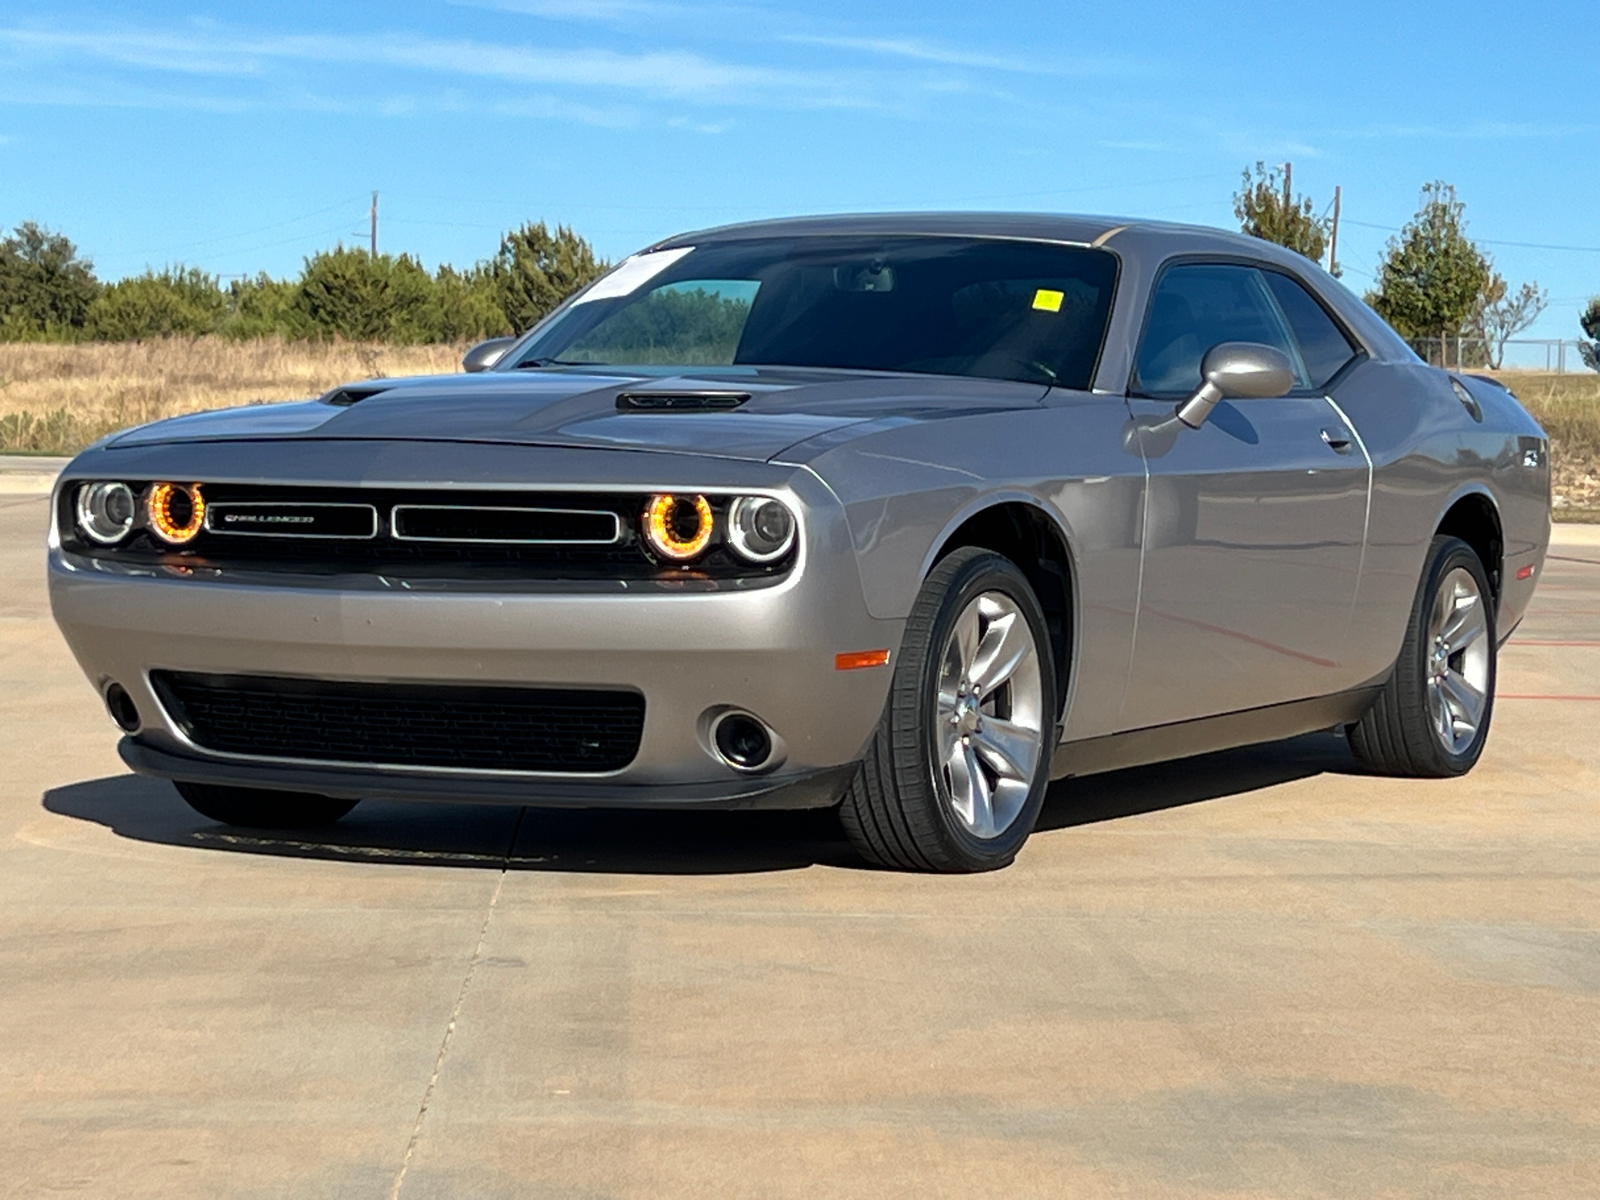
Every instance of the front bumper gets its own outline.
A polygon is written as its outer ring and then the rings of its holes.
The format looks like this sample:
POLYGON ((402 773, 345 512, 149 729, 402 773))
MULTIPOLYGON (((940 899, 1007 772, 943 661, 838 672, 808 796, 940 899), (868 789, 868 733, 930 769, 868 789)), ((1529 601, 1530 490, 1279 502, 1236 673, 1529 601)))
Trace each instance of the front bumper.
POLYGON ((889 684, 889 669, 836 670, 836 654, 898 646, 904 622, 876 620, 867 613, 841 510, 823 485, 804 473, 787 480, 806 532, 794 568, 781 582, 759 588, 688 592, 473 591, 468 584, 414 591, 366 578, 284 579, 244 571, 205 579, 149 570, 122 570, 51 547, 48 584, 55 618, 85 673, 102 694, 115 682, 127 689, 140 713, 141 727, 121 744, 122 757, 134 770, 167 778, 328 794, 442 801, 612 806, 808 807, 830 804, 839 796, 881 715, 889 684), (160 703, 149 679, 154 670, 353 681, 621 688, 645 697, 644 725, 637 756, 621 770, 594 774, 518 772, 323 761, 215 752, 192 742, 160 703), (738 772, 711 753, 708 712, 741 708, 761 718, 781 738, 782 758, 761 775, 738 772))
POLYGON ((378 769, 331 764, 242 763, 213 756, 182 755, 159 750, 132 737, 124 737, 117 748, 124 762, 136 772, 160 778, 218 785, 300 791, 346 799, 381 797, 389 800, 554 807, 592 807, 694 809, 794 809, 827 807, 837 802, 857 769, 856 763, 805 772, 740 777, 734 780, 692 784, 625 784, 613 779, 565 783, 548 778, 534 780, 516 773, 483 772, 446 778, 431 772, 393 768, 378 769))

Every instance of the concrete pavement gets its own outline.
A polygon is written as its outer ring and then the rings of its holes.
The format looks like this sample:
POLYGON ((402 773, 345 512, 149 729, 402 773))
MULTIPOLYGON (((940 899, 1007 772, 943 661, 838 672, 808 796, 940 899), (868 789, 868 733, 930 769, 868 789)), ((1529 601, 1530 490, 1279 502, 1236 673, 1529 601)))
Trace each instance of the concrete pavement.
POLYGON ((1495 731, 1479 769, 1459 782, 1394 781, 1358 775, 1341 738, 1325 735, 1058 786, 1018 864, 989 877, 935 878, 859 870, 824 814, 649 815, 364 804, 332 830, 294 838, 240 834, 204 821, 163 785, 128 776, 114 754, 115 733, 50 623, 41 580, 42 498, 0 494, 0 1112, 0 1196, 165 1197, 1435 1196, 1456 1198, 1594 1195, 1600 1157, 1600 547, 1563 538, 1529 618, 1504 656, 1495 731))

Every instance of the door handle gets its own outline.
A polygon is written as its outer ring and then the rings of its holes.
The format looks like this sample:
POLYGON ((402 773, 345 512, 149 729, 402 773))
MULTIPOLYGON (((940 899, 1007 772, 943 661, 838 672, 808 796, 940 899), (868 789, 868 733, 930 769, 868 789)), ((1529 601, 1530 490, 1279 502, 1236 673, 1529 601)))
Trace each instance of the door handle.
POLYGON ((1341 431, 1336 433, 1324 427, 1321 431, 1321 438, 1329 448, 1340 454, 1350 454, 1352 447, 1352 440, 1341 431))

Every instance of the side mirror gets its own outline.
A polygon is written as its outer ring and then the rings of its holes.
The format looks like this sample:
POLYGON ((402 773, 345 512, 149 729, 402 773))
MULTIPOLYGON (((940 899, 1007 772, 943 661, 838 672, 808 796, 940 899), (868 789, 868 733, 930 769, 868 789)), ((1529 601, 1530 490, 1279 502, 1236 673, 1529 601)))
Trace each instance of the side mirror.
POLYGON ((1202 362, 1203 384, 1177 407, 1176 416, 1183 424, 1196 429, 1203 424, 1218 403, 1225 399, 1265 399, 1283 396, 1294 387, 1293 366, 1280 350, 1263 344, 1243 342, 1228 342, 1216 345, 1207 352, 1202 362))
POLYGON ((471 347, 463 357, 462 366, 465 372, 476 373, 485 371, 496 364, 518 339, 511 337, 499 337, 486 340, 471 347))

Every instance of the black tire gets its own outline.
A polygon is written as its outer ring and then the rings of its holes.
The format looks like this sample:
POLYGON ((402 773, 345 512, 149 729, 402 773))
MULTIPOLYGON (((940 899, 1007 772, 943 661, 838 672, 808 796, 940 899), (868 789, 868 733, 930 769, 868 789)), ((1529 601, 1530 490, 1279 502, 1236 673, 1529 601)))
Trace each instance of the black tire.
POLYGON ((1437 536, 1432 541, 1397 662, 1381 694, 1359 721, 1346 727, 1348 741, 1359 760, 1374 771, 1393 776, 1441 778, 1462 775, 1476 764, 1486 740, 1492 714, 1497 661, 1496 607, 1484 565, 1470 545, 1455 537, 1437 536), (1458 568, 1467 571, 1477 585, 1486 629, 1483 639, 1487 649, 1487 688, 1482 715, 1469 742, 1459 749, 1448 748, 1430 716, 1429 683, 1433 646, 1429 629, 1430 610, 1445 578, 1458 568))
POLYGON ((209 819, 229 825, 267 829, 316 828, 334 823, 354 808, 358 801, 334 798, 308 793, 225 786, 175 780, 175 787, 186 802, 195 810, 209 819))
POLYGON ((1009 865, 1035 826, 1047 787, 1057 714, 1055 662, 1044 614, 1026 577, 1014 563, 993 551, 969 547, 954 551, 934 567, 916 599, 894 662, 890 697, 860 769, 840 805, 841 822, 852 845, 869 862, 894 868, 955 873, 993 870, 1009 865), (1028 623, 1039 664, 1043 709, 1043 740, 1030 790, 1016 818, 994 838, 979 838, 962 825, 943 787, 935 782, 933 723, 941 659, 955 623, 971 601, 985 593, 999 591, 1011 600, 1028 623))

